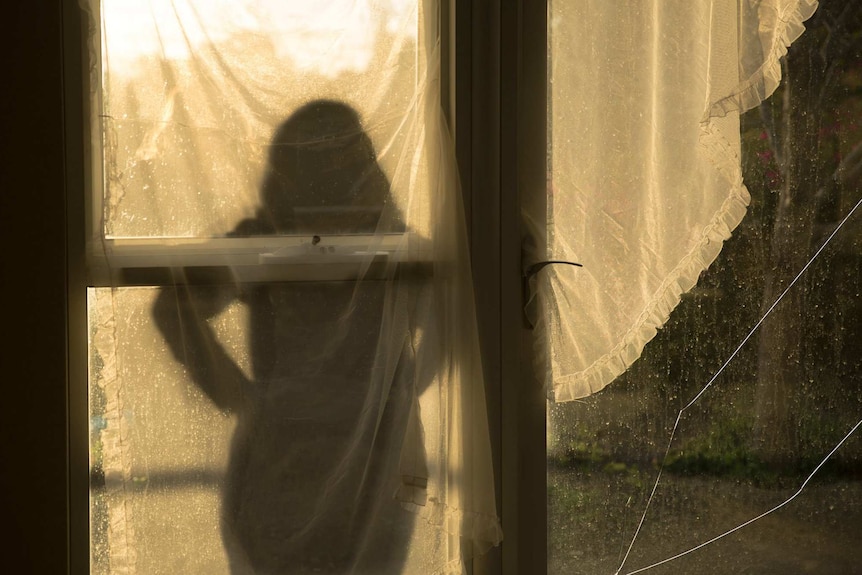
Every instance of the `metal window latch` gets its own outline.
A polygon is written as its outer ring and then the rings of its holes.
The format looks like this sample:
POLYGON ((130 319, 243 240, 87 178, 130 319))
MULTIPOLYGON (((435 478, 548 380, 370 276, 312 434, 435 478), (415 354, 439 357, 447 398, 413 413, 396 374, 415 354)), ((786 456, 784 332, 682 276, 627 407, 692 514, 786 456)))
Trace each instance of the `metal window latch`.
POLYGON ((549 265, 560 264, 570 265, 578 267, 583 267, 583 264, 560 260, 549 260, 536 263, 528 267, 525 271, 524 276, 527 281, 533 276, 535 275, 545 267, 549 265))
POLYGON ((537 310, 536 309, 535 295, 531 289, 530 282, 541 270, 550 265, 568 265, 578 267, 584 267, 579 263, 562 260, 547 260, 532 264, 524 270, 522 288, 523 314, 525 325, 529 330, 535 328, 537 310))

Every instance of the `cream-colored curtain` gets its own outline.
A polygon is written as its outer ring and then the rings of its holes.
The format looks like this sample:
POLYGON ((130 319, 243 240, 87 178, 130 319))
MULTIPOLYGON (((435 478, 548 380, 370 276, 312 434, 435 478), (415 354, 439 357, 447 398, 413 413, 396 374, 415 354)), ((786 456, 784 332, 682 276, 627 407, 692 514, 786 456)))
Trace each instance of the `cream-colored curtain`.
POLYGON ((93 137, 91 274, 97 286, 90 291, 91 549, 93 572, 147 574, 462 573, 466 558, 500 542, 463 212, 451 147, 440 110, 438 6, 435 0, 93 0, 83 3, 90 17, 91 107, 93 137))
POLYGON ((551 0, 549 15, 549 143, 550 171, 545 214, 525 213, 528 222, 547 223, 546 243, 531 259, 579 262, 583 268, 557 264, 545 267, 532 279, 540 310, 537 316, 537 352, 557 402, 576 399, 599 391, 633 363, 704 269, 716 258, 724 242, 744 215, 750 198, 741 180, 739 114, 759 104, 775 90, 781 77, 780 60, 817 5, 814 0, 638 0, 634 2, 610 2, 602 0, 551 0))

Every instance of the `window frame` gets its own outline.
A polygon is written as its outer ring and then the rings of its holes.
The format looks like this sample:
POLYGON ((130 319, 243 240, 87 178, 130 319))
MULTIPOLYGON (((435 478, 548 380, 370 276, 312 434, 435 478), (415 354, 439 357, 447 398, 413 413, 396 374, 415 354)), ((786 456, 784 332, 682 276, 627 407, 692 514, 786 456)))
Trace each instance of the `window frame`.
MULTIPOLYGON (((499 511, 505 536, 503 545, 472 561, 473 574, 510 575, 547 569, 547 508, 534 502, 546 500, 545 453, 545 393, 531 360, 532 336, 523 316, 523 283, 521 203, 526 198, 544 203, 546 150, 547 2, 487 0, 463 1, 441 0, 442 50, 442 102, 454 139, 468 224, 479 323, 499 511)), ((87 277, 86 263, 94 210, 85 200, 85 191, 95 185, 92 167, 96 165, 89 152, 89 102, 86 87, 89 80, 86 15, 75 0, 55 0, 62 43, 57 69, 62 72, 64 161, 61 169, 65 183, 64 240, 66 295, 63 410, 66 418, 65 533, 66 573, 89 574, 89 456, 87 382, 87 285, 105 283, 105 276, 87 277)))
MULTIPOLYGON (((8 246, 19 246, 27 238, 26 249, 14 248, 6 267, 28 280, 25 288, 7 278, 5 295, 13 310, 9 325, 39 331, 40 338, 14 337, 8 354, 27 374, 7 391, 7 425, 12 432, 4 433, 4 459, 27 467, 26 475, 3 473, 3 480, 16 532, 8 542, 39 572, 89 573, 86 280, 87 209, 82 198, 89 185, 84 167, 90 164, 84 119, 89 116, 84 88, 87 77, 86 23, 76 0, 52 0, 17 7, 18 24, 7 49, 13 89, 2 95, 12 127, 6 133, 15 135, 4 169, 4 186, 19 193, 4 194, 3 213, 39 215, 35 232, 30 217, 7 217, 3 232, 8 246), (6 171, 18 174, 6 180, 6 171)), ((471 245, 483 355, 488 380, 487 397, 494 454, 498 501, 505 537, 502 546, 474 561, 474 573, 512 575, 540 570, 547 565, 547 507, 534 504, 546 499, 545 456, 545 396, 540 379, 532 370, 531 335, 522 318, 521 201, 542 200, 545 183, 546 141, 547 2, 490 0, 441 0, 447 30, 443 47, 443 104, 451 121, 472 241, 471 245)))
POLYGON ((10 559, 12 565, 24 565, 36 572, 64 572, 68 567, 68 437, 67 383, 69 371, 69 275, 75 275, 68 265, 66 192, 68 185, 64 131, 64 31, 61 0, 19 4, 10 13, 11 23, 3 37, 7 88, 1 94, 3 133, 7 135, 0 180, 2 184, 3 239, 8 248, 2 294, 7 303, 6 324, 17 331, 5 340, 4 351, 10 375, 4 396, 2 485, 7 528, 6 546, 15 553, 10 559))
MULTIPOLYGON (((449 109, 467 216, 486 389, 498 502, 504 534, 503 545, 474 562, 474 573, 511 575, 547 571, 547 507, 535 502, 547 501, 546 462, 546 398, 542 376, 535 372, 532 335, 522 311, 524 306, 523 277, 527 262, 522 262, 522 246, 527 232, 522 224, 522 204, 537 214, 544 210, 546 182, 547 2, 477 0, 471 3, 448 0, 450 30, 455 29, 448 42, 454 54, 447 63, 458 89, 449 89, 449 109)), ((541 246, 542 238, 531 238, 541 246)))
POLYGON ((89 469, 88 349, 87 294, 88 280, 87 263, 87 231, 91 229, 92 214, 88 212, 86 191, 94 186, 91 181, 93 161, 89 141, 90 100, 87 96, 88 77, 87 20, 77 1, 61 0, 63 28, 63 51, 66 169, 68 307, 67 329, 68 361, 67 387, 68 419, 68 574, 90 574, 89 469))
MULTIPOLYGON (((361 264, 366 261, 370 248, 375 252, 374 263, 362 274, 367 278, 385 277, 387 262, 420 267, 430 262, 418 238, 408 233, 334 235, 323 237, 310 234, 298 234, 263 238, 241 237, 214 237, 110 236, 105 233, 103 217, 107 181, 103 157, 91 151, 98 145, 104 146, 101 119, 104 71, 99 69, 104 56, 101 36, 89 37, 87 11, 81 8, 81 36, 75 40, 84 48, 83 67, 80 86, 84 155, 82 162, 84 172, 83 215, 69 225, 84 225, 87 279, 88 287, 143 286, 173 285, 176 279, 170 269, 180 267, 230 267, 234 278, 241 282, 253 282, 313 280, 334 281, 355 278, 361 264), (95 53, 96 62, 88 62, 89 52, 95 53), (410 253, 407 261, 407 245, 410 253)), ((92 3, 94 26, 101 24, 101 0, 78 0, 92 3)), ((419 23, 419 42, 423 41, 423 23, 419 23)), ((417 59, 416 82, 420 72, 417 59)))

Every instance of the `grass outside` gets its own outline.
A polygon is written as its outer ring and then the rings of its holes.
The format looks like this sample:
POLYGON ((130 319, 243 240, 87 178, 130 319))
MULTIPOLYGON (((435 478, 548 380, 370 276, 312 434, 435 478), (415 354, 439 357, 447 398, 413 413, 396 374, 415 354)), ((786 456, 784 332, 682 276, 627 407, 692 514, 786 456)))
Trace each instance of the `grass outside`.
MULTIPOLYGON (((862 480, 834 479, 811 483, 799 497, 778 511, 720 540, 684 557, 645 571, 652 574, 739 574, 782 575, 804 573, 837 575, 859 573, 862 560, 862 480)), ((620 565, 643 512, 649 492, 655 480, 656 469, 605 467, 584 470, 551 468, 549 472, 549 575, 613 575, 620 565)), ((718 476, 689 476, 665 473, 635 545, 621 573, 628 573, 673 556, 732 529, 789 498, 797 489, 759 487, 750 481, 718 476)))
MULTIPOLYGON (((588 402, 550 406, 548 478, 549 518, 549 575, 614 575, 617 571, 639 524, 660 468, 675 413, 640 391, 610 388, 588 402)), ((664 464, 661 480, 635 544, 620 574, 630 573, 697 546, 752 519, 792 497, 828 451, 852 427, 844 424, 858 415, 854 402, 846 402, 847 409, 803 421, 797 432, 806 448, 792 463, 779 469, 760 461, 752 447, 752 413, 724 398, 683 418, 664 464)), ((762 575, 862 573, 862 434, 855 434, 817 474, 797 498, 774 513, 684 557, 644 571, 650 574, 755 574, 762 575)))

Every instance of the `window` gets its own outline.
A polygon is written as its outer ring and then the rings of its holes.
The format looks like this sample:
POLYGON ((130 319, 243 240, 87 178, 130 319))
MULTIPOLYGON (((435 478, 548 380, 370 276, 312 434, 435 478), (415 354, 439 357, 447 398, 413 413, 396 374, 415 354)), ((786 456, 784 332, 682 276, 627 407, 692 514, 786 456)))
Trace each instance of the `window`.
POLYGON ((577 389, 591 387, 594 393, 573 402, 549 404, 547 457, 549 573, 850 572, 861 560, 852 538, 859 526, 860 384, 858 353, 858 221, 859 186, 853 171, 860 139, 853 125, 858 120, 859 5, 822 3, 809 20, 814 7, 808 2, 694 3, 672 7, 664 3, 606 4, 551 2, 551 162, 553 259, 573 259, 585 268, 551 270, 557 288, 546 290, 561 310, 559 322, 578 344, 567 348, 555 332, 552 369, 557 397, 578 398, 577 389), (729 237, 749 197, 721 155, 733 149, 741 133, 743 178, 751 195, 747 214, 729 237), (716 184, 724 188, 703 227, 695 226, 697 202, 707 202, 716 184), (761 33, 778 21, 780 32, 751 46, 747 28, 753 10, 761 33), (611 316, 624 315, 628 305, 636 305, 636 321, 622 325, 630 332, 617 337, 611 316), (617 349, 592 364, 595 342, 611 332, 617 349), (665 244, 661 236, 680 224, 705 233, 697 239, 679 235, 665 244), (699 179, 698 157, 705 157, 727 176, 699 179), (692 249, 693 257, 673 256, 674 272, 665 267, 665 253, 692 249), (645 258, 634 257, 616 280, 614 264, 639 253, 646 246, 645 258), (642 356, 629 366, 628 352, 651 337, 642 356), (708 77, 708 91, 689 77, 689 66, 708 77), (604 390, 599 371, 623 372, 604 390), (729 14, 730 33, 709 36, 729 14), (777 94, 761 103, 780 75, 785 76, 777 94), (721 70, 722 55, 738 53, 728 71, 721 70), (689 106, 694 111, 690 129, 680 129, 689 106), (618 42, 602 42, 610 29, 621 35, 618 42), (734 107, 749 110, 735 126, 734 107), (728 135, 718 150, 714 137, 724 129, 728 135), (650 202, 638 204, 641 189, 649 190, 650 202), (716 262, 701 271, 724 243, 716 262), (629 283, 646 293, 624 292, 629 283), (784 60, 784 45, 795 39, 784 60))
MULTIPOLYGON (((451 85, 455 134, 470 220, 485 362, 492 390, 501 384, 502 394, 489 394, 490 418, 505 451, 497 459, 506 540, 500 557, 491 554, 491 568, 517 574, 544 562, 547 511, 549 572, 566 572, 574 564, 616 570, 636 528, 657 471, 651 455, 662 458, 672 420, 732 352, 764 310, 769 254, 776 239, 774 213, 805 169, 817 174, 826 191, 805 234, 806 249, 789 250, 797 260, 783 268, 792 278, 828 234, 827 224, 841 221, 858 199, 854 168, 856 102, 855 3, 822 3, 796 47, 801 62, 787 61, 786 77, 806 91, 816 84, 800 66, 825 45, 836 97, 818 113, 787 114, 785 92, 742 118, 745 178, 753 197, 748 215, 713 265, 636 364, 608 389, 584 402, 550 406, 548 453, 544 454, 545 397, 522 382, 530 379, 529 336, 522 328, 520 250, 518 210, 512 199, 530 189, 544 189, 544 142, 544 95, 546 45, 544 7, 458 3, 450 9, 458 49, 443 59, 453 63, 451 85), (790 150, 781 137, 783 125, 809 138, 790 147, 817 164, 784 163, 790 150), (541 504, 546 474, 551 497, 547 509, 541 504), (787 123, 807 118, 813 125, 787 123)), ((804 324, 806 362, 786 362, 803 371, 804 389, 793 390, 792 416, 780 424, 796 428, 793 445, 775 444, 798 455, 787 475, 761 475, 745 446, 757 408, 750 395, 762 388, 760 342, 766 323, 703 399, 684 415, 643 528, 626 566, 633 571, 724 531, 791 495, 822 455, 840 440, 858 399, 858 366, 855 360, 858 252, 852 218, 800 280, 806 310, 816 310, 804 324), (720 509, 721 524, 705 518, 723 494, 739 500, 739 507, 720 509), (731 405, 751 408, 737 421, 713 417, 731 410, 731 405), (701 522, 673 527, 694 508, 701 522), (738 481, 745 495, 723 490, 738 481), (679 540, 679 547, 649 544, 679 540)), ((858 434, 846 442, 797 499, 780 511, 682 560, 695 567, 745 556, 754 569, 841 568, 856 546, 840 543, 858 524, 858 434), (806 554, 797 533, 804 533, 823 554, 806 554), (770 552, 739 552, 755 542, 766 544, 770 552)), ((79 573, 88 572, 87 545, 86 477, 80 475, 87 406, 73 388, 69 396, 70 496, 66 496, 59 465, 65 398, 54 389, 35 402, 26 386, 10 390, 9 401, 21 407, 10 419, 46 455, 30 463, 34 477, 5 492, 31 494, 27 510, 13 506, 25 539, 65 546, 65 529, 56 509, 70 507, 70 560, 79 573)), ((37 193, 10 213, 27 213, 45 197, 43 216, 59 230, 66 218, 51 211, 50 193, 66 179, 71 219, 83 219, 83 208, 75 204, 84 151, 70 144, 65 169, 43 139, 34 138, 31 148, 43 150, 39 161, 23 153, 10 157, 38 178, 37 193)), ((46 95, 60 93, 59 64, 45 57, 37 37, 56 47, 61 36, 57 15, 35 36, 20 37, 40 73, 24 74, 15 84, 42 87, 35 99, 19 98, 31 112, 21 135, 43 125, 47 134, 59 131, 42 111, 60 107, 46 95)), ((51 343, 47 326, 39 344, 22 337, 10 353, 26 358, 35 387, 60 377, 48 365, 64 365, 66 347, 51 343)), ((77 7, 65 2, 66 76, 65 107, 70 140, 75 142, 76 109, 77 7)), ((6 297, 29 305, 16 306, 20 324, 54 326, 61 314, 35 291, 6 297)), ((75 294, 77 268, 70 266, 70 331, 80 334, 83 323, 75 294)), ((82 341, 69 337, 69 373, 80 378, 82 341)), ((34 246, 42 263, 62 259, 47 240, 34 246)), ((10 460, 28 461, 32 447, 10 440, 10 460)), ((12 221, 10 245, 31 234, 22 221, 12 221)), ((73 260, 84 248, 74 230, 66 245, 73 260)), ((34 566, 64 559, 34 552, 28 556, 34 566)), ((20 268, 42 273, 47 267, 16 259, 20 268)), ((684 563, 676 562, 652 570, 672 572, 684 563)), ((778 329, 774 342, 795 331, 778 329)), ((15 188, 30 189, 30 180, 15 188)))
POLYGON ((90 4, 92 53, 101 55, 90 81, 94 123, 92 286, 88 295, 90 353, 91 571, 104 574, 130 568, 147 572, 423 572, 459 569, 464 559, 499 542, 483 388, 460 196, 440 111, 437 8, 434 2, 331 3, 323 8, 303 2, 214 3, 104 0, 90 4))

